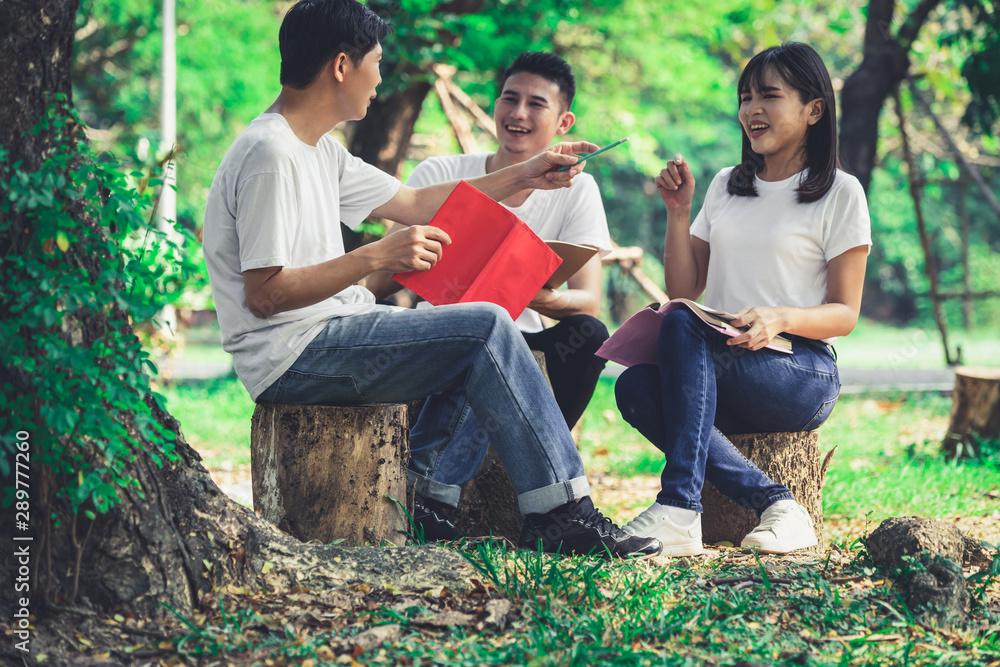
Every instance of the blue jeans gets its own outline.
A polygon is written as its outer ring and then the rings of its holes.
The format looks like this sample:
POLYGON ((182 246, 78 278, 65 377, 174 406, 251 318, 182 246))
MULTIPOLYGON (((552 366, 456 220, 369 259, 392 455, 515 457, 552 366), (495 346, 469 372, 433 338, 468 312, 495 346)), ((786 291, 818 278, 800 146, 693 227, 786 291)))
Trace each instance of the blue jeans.
MULTIPOLYGON (((331 319, 285 374, 261 394, 258 401, 321 405, 403 402, 464 386, 469 409, 486 428, 512 485, 518 494, 521 513, 541 513, 590 494, 582 462, 556 403, 523 338, 505 310, 491 304, 455 304, 426 310, 406 310, 380 306, 370 313, 331 319)), ((478 456, 481 461, 486 451, 448 452, 444 441, 435 447, 414 446, 409 469, 419 494, 456 505, 460 488, 430 481, 434 468, 449 465, 451 456, 478 456)), ((452 413, 423 409, 413 433, 435 430, 454 418, 452 413)))
MULTIPOLYGON (((425 459, 425 449, 436 452, 436 459, 431 467, 426 469, 427 483, 438 491, 438 498, 446 497, 449 504, 456 505, 458 498, 458 487, 470 480, 478 472, 486 453, 493 430, 480 424, 469 404, 465 389, 461 387, 428 397, 423 409, 437 415, 436 419, 420 419, 411 433, 411 447, 415 460, 425 459)), ((587 315, 577 315, 565 319, 555 326, 537 333, 522 335, 531 349, 542 349, 546 354, 546 363, 555 398, 568 427, 572 427, 581 416, 594 391, 606 361, 593 355, 608 336, 606 328, 599 320, 587 315)))
POLYGON ((709 328, 686 308, 668 312, 661 327, 658 345, 658 365, 637 365, 625 370, 616 383, 616 400, 623 417, 666 455, 657 503, 701 511, 701 491, 706 479, 740 506, 761 512, 776 501, 793 497, 787 488, 772 481, 734 447, 724 434, 813 430, 829 417, 839 394, 840 384, 834 355, 825 343, 792 336, 794 353, 790 355, 766 349, 754 351, 725 344, 730 338, 709 328))

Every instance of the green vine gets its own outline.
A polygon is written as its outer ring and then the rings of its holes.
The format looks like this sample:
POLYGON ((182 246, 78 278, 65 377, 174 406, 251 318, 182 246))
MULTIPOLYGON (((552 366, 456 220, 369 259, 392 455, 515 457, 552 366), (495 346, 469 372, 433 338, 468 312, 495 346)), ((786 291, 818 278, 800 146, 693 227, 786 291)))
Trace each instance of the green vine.
MULTIPOLYGON (((143 450, 159 465, 173 458, 175 434, 158 423, 149 404, 153 401, 162 408, 162 398, 151 391, 147 370, 156 371, 130 324, 152 318, 167 303, 176 298, 194 268, 179 244, 142 215, 155 209, 152 192, 132 189, 111 156, 95 156, 83 139, 82 124, 64 96, 56 96, 34 134, 49 137, 49 149, 38 171, 27 171, 0 145, 0 270, 6 284, 0 304, 0 344, 2 348, 0 410, 0 474, 10 481, 16 433, 28 432, 32 462, 58 482, 57 496, 67 500, 74 514, 82 511, 90 518, 107 511, 118 501, 120 489, 139 485, 127 472, 127 463, 143 450)), ((9 506, 14 496, 14 486, 4 486, 3 506, 9 506)))

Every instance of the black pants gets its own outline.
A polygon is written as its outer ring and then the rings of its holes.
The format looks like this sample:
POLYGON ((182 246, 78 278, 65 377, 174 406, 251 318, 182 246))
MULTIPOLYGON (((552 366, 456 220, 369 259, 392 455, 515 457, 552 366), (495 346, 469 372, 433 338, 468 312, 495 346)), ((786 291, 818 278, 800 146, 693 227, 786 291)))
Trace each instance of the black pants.
POLYGON ((568 425, 571 429, 583 414, 593 394, 601 372, 607 361, 594 354, 609 336, 606 326, 591 315, 579 314, 565 318, 552 327, 536 333, 522 333, 530 349, 545 353, 547 370, 556 400, 568 425))

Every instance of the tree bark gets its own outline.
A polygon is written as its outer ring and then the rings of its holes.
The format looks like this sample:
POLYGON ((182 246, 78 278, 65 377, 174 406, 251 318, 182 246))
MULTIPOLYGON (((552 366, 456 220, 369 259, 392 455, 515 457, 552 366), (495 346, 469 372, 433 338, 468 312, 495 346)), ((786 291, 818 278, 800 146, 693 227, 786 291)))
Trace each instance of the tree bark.
POLYGON ((991 440, 1000 437, 1000 368, 980 367, 961 367, 956 370, 955 383, 950 421, 943 447, 949 457, 980 456, 980 440, 991 440))
POLYGON ((411 82, 403 88, 385 96, 378 96, 372 103, 365 118, 354 124, 348 148, 352 154, 390 174, 398 176, 402 163, 405 159, 424 100, 433 85, 428 78, 418 78, 426 75, 410 65, 405 73, 405 78, 411 82))
MULTIPOLYGON (((818 434, 815 430, 806 432, 729 435, 730 440, 742 454, 773 480, 787 487, 795 497, 796 501, 807 509, 814 522, 818 544, 812 551, 825 550, 825 533, 822 508, 822 489, 826 471, 835 449, 822 458, 818 446, 818 434)), ((706 481, 702 495, 703 512, 702 521, 703 536, 706 543, 728 542, 735 546, 760 522, 756 512, 739 506, 706 481)))
POLYGON ((469 535, 477 537, 486 536, 503 537, 517 546, 523 524, 523 517, 519 509, 518 496, 508 479, 503 467, 493 448, 490 447, 480 468, 474 478, 462 486, 461 498, 457 509, 448 508, 445 513, 451 521, 469 535))
POLYGON ((254 507, 265 519, 302 541, 320 540, 323 544, 342 539, 348 545, 360 544, 381 545, 386 542, 402 546, 408 526, 405 516, 395 501, 406 502, 406 472, 409 455, 408 422, 405 405, 385 404, 350 406, 312 406, 265 403, 257 405, 252 419, 251 436, 252 475, 254 507))
POLYGON ((46 92, 60 92, 71 97, 71 67, 77 0, 1 0, 0 5, 0 111, 0 145, 10 151, 12 161, 22 160, 24 170, 36 170, 50 138, 42 135, 32 135, 30 131, 44 115, 47 105, 46 92))
POLYGON ((844 167, 857 177, 867 192, 875 162, 878 145, 878 120, 886 99, 906 76, 910 67, 909 49, 930 12, 940 4, 940 0, 922 0, 906 19, 895 35, 891 32, 895 0, 871 0, 869 4, 863 51, 863 59, 857 70, 847 78, 841 94, 840 158, 844 167))
MULTIPOLYGON (((92 521, 55 493, 77 477, 48 468, 44 451, 33 451, 30 458, 31 516, 44 519, 40 531, 33 525, 30 611, 37 615, 52 601, 148 616, 166 615, 165 603, 185 615, 198 608, 204 595, 234 585, 254 592, 264 587, 281 590, 296 586, 324 588, 354 581, 428 587, 428 573, 454 588, 463 588, 463 577, 470 571, 459 556, 447 552, 396 550, 382 558, 384 551, 303 545, 226 497, 211 480, 198 455, 181 437, 177 421, 146 397, 154 422, 176 436, 175 460, 157 463, 140 444, 123 470, 138 485, 118 489, 118 502, 92 521)), ((51 137, 30 131, 47 113, 49 93, 69 94, 75 0, 0 0, 0 130, 0 141, 25 171, 36 170, 52 143, 51 137)), ((62 334, 76 345, 93 347, 114 336, 130 335, 128 314, 116 309, 104 309, 65 325, 62 334)), ((13 549, 4 549, 0 556, 0 608, 9 609, 15 594, 13 549)), ((4 393, 30 390, 24 378, 30 369, 9 368, 5 362, 0 365, 0 380, 4 393)), ((16 258, 36 231, 25 222, 2 244, 3 258, 16 258)), ((99 470, 108 465, 96 442, 82 444, 79 456, 99 470)), ((87 265, 91 260, 83 244, 67 249, 64 261, 87 265)), ((133 441, 144 442, 134 419, 125 424, 133 441)), ((108 369, 102 379, 114 386, 121 369, 108 369)), ((95 221, 80 219, 96 236, 105 232, 95 221)), ((35 410, 45 407, 45 396, 37 396, 35 410)), ((0 312, 8 316, 6 303, 0 303, 0 312)), ((136 358, 128 360, 137 369, 141 364, 136 358)))

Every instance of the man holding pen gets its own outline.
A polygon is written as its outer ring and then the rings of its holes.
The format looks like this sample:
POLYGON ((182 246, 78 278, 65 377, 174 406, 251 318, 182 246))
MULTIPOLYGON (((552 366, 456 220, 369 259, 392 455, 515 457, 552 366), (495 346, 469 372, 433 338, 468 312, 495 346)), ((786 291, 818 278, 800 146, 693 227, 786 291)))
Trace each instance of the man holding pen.
MULTIPOLYGON (((526 189, 500 200, 542 239, 564 241, 597 248, 599 252, 568 280, 567 289, 542 288, 516 322, 530 349, 544 351, 549 380, 566 424, 571 428, 580 418, 590 400, 606 361, 594 354, 608 336, 606 326, 597 319, 601 297, 601 256, 611 251, 611 242, 599 189, 592 176, 582 174, 574 179, 573 188, 554 190, 526 189), (545 330, 541 315, 558 322, 545 330)), ((416 167, 406 184, 415 187, 485 176, 512 165, 523 164, 572 128, 576 118, 570 109, 575 93, 575 80, 569 64, 554 54, 524 52, 506 69, 494 115, 499 146, 496 152, 428 158, 416 167)), ((437 427, 429 432, 415 427, 410 441, 414 451, 447 443, 452 468, 439 465, 417 472, 418 491, 425 484, 445 486, 449 504, 456 504, 458 487, 474 475, 482 462, 491 433, 470 416, 465 393, 460 389, 430 397, 427 405, 431 409, 456 415, 453 429, 437 427)), ((386 274, 375 274, 367 284, 379 298, 400 289, 386 274)))
MULTIPOLYGON (((465 386, 473 410, 482 421, 505 424, 494 442, 526 516, 524 543, 551 551, 657 554, 659 541, 628 536, 593 508, 581 461, 556 405, 521 336, 502 309, 486 304, 462 305, 425 311, 397 311, 375 305, 372 293, 356 284, 372 271, 426 270, 435 264, 451 241, 441 230, 426 225, 455 183, 414 190, 352 156, 327 133, 342 121, 363 118, 380 82, 381 41, 390 27, 356 0, 303 0, 288 10, 279 33, 282 89, 276 101, 235 140, 217 172, 206 209, 204 248, 226 350, 233 354, 235 369, 254 400, 321 405, 404 401, 465 386), (345 255, 339 222, 356 226, 371 213, 400 221, 408 229, 345 255), (392 360, 374 370, 369 359, 381 354, 392 360)), ((592 143, 560 145, 515 167, 491 174, 472 183, 492 197, 503 198, 527 188, 568 188, 581 167, 558 173, 555 168, 576 163, 574 152, 594 149, 592 143)))

